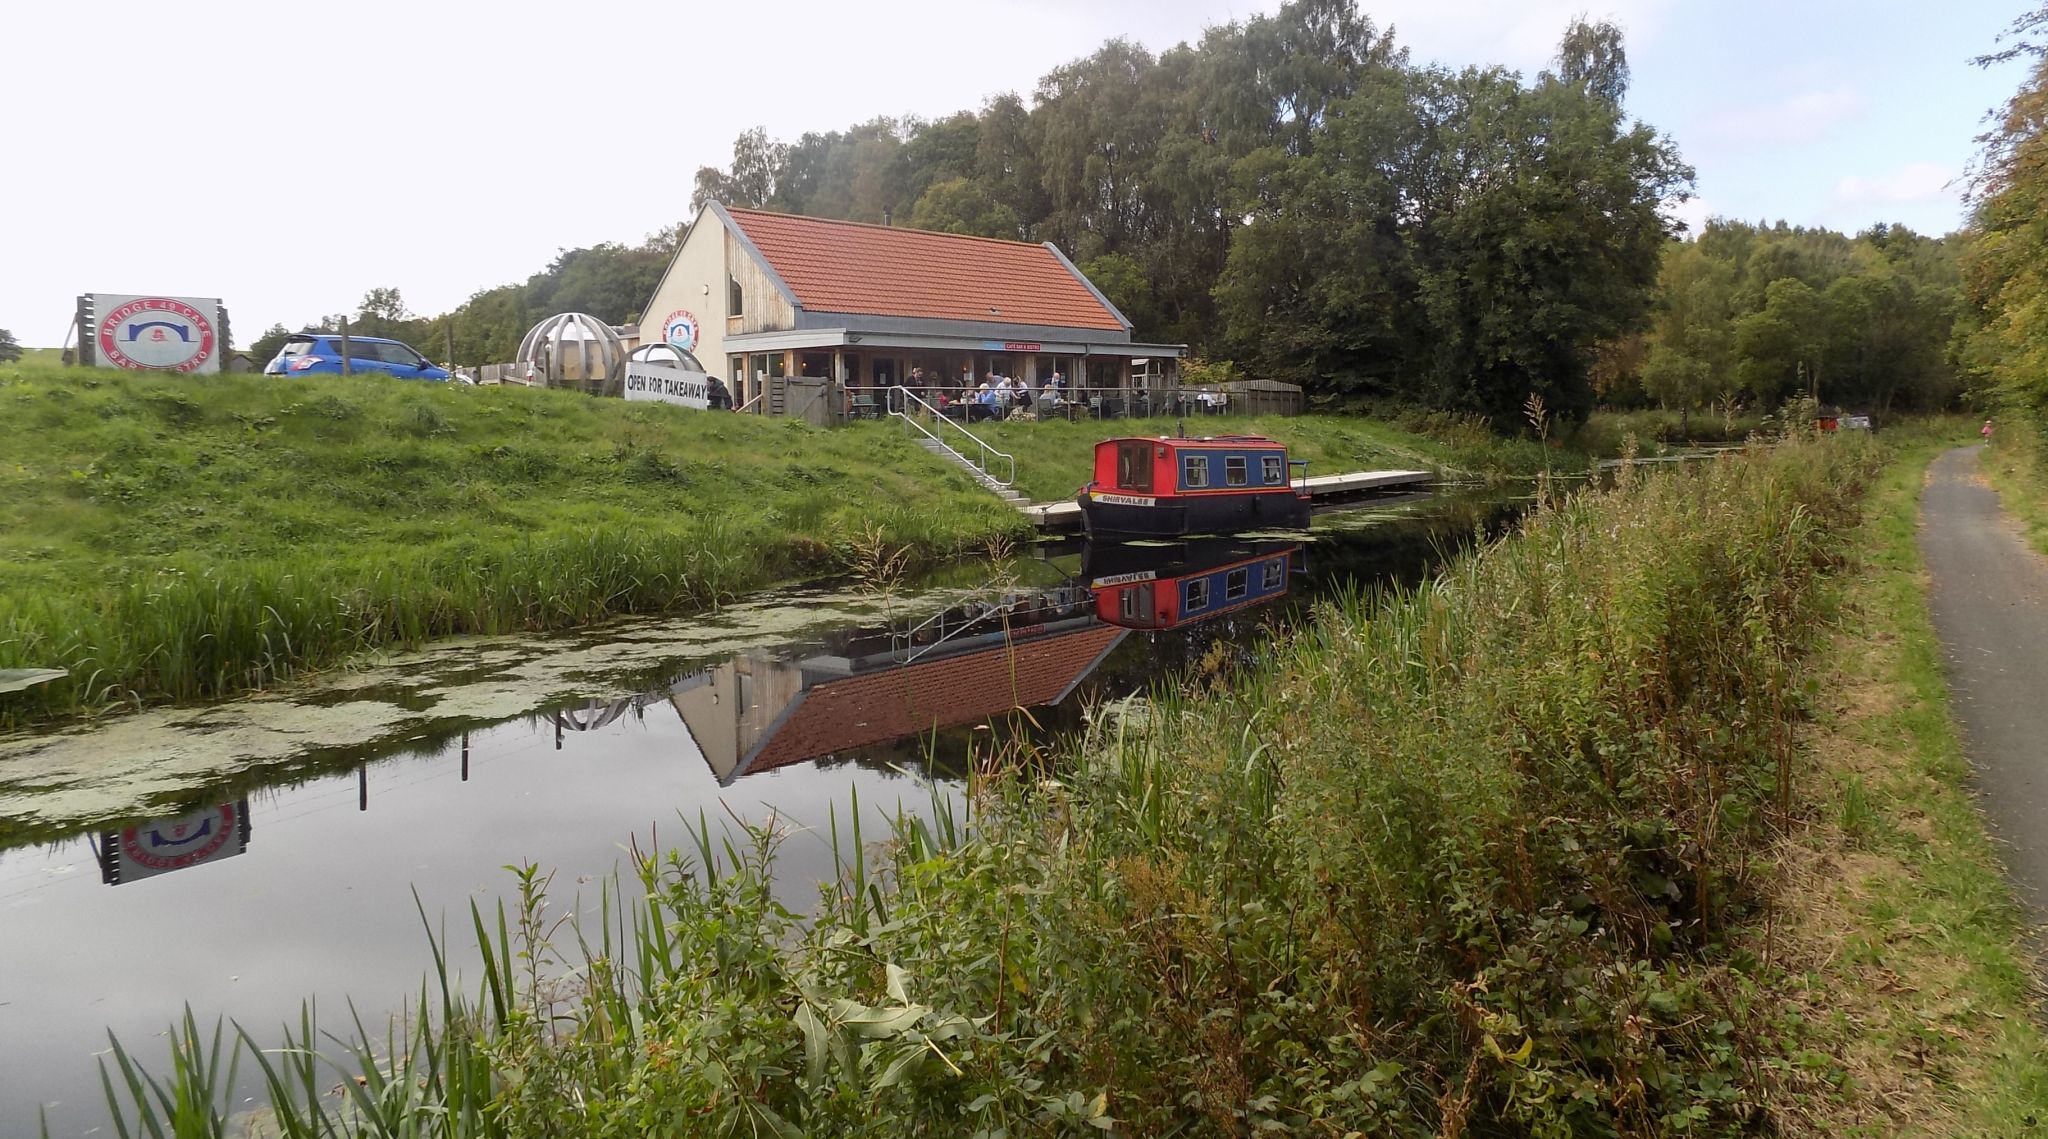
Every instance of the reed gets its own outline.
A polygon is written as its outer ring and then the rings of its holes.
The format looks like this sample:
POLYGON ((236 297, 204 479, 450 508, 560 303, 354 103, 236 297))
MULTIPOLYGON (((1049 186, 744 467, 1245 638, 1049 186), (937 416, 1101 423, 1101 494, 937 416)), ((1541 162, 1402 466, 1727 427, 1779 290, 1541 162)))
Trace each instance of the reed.
MULTIPOLYGON (((285 1135, 786 1135, 1337 1134, 1748 1135, 1791 1094, 1784 1075, 1823 1067, 1744 934, 1773 904, 1759 856, 1788 815, 1806 653, 1829 620, 1832 572, 1879 452, 1862 440, 1796 440, 1548 501, 1509 536, 1460 559, 1434 582, 1344 599, 1225 685, 1157 692, 1140 714, 1104 715, 1057 755, 1016 744, 982 757, 964 816, 939 794, 921 817, 894 816, 879 847, 860 804, 830 828, 839 870, 808 915, 792 914, 771 892, 777 828, 696 823, 687 850, 635 856, 638 893, 606 889, 594 921, 550 917, 545 876, 520 870, 513 907, 471 916, 486 975, 469 997, 458 994, 435 942, 436 987, 378 1048, 359 1030, 333 1063, 346 1096, 313 1101, 311 1016, 266 1074, 285 1135)), ((174 1095, 116 1098, 115 1110, 145 1123, 206 1089, 198 1069, 173 1059, 174 1095)))

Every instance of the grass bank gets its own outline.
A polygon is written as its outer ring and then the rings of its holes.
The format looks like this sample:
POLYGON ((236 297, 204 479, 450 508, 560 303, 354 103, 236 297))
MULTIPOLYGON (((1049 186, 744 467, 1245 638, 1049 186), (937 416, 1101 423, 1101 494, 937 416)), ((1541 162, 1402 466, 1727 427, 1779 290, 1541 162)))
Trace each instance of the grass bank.
POLYGON ((1814 662, 1823 681, 1805 737, 1813 762, 1802 770, 1800 797, 1808 811, 1770 855, 1782 884, 1781 923, 1751 949, 1777 955, 1791 1006, 1811 1050, 1835 1058, 1818 1095, 1789 1120, 1789 1134, 1852 1136, 2022 1136, 2048 1134, 2048 1047, 2038 1022, 2038 964, 2022 947, 2027 925, 1973 800, 1927 603, 1916 537, 1919 493, 1927 463, 1941 449, 1969 439, 1973 424, 1951 422, 1912 442, 1876 485, 1853 547, 1859 570, 1847 581, 1835 634, 1814 662))
POLYGON ((620 613, 696 608, 787 578, 847 568, 875 543, 935 559, 1022 529, 1017 514, 880 423, 829 431, 751 416, 711 416, 550 391, 412 384, 377 378, 180 377, 40 367, 0 369, 0 601, 0 668, 64 667, 72 678, 0 699, 0 727, 123 704, 210 697, 258 686, 371 649, 449 634, 561 628, 620 613))
MULTIPOLYGON (((1243 1135, 1746 1135, 1768 1130, 1824 1098, 1840 1074, 1787 1013, 1755 934, 1774 920, 1775 879, 1766 855, 1797 812, 1798 738, 1810 653, 1828 632, 1830 585, 1877 450, 1856 439, 1797 443, 1574 494, 1416 591, 1337 604, 1230 688, 1161 697, 1140 713, 1102 720, 1069 754, 999 753, 975 789, 973 817, 901 823, 871 861, 858 828, 833 835, 845 861, 811 921, 783 912, 765 887, 778 837, 766 828, 643 864, 650 900, 597 926, 551 930, 541 877, 522 876, 522 904, 474 923, 493 968, 480 990, 423 1000, 401 1038, 360 1046, 340 1084, 306 1052, 264 1058, 290 1134, 637 1135, 665 1127, 754 1135, 1243 1135)), ((219 1063, 202 1031, 175 1040, 183 1070, 157 1112, 195 1101, 219 1063)))
MULTIPOLYGON (((411 384, 380 378, 181 377, 21 365, 0 371, 0 541, 0 669, 66 668, 69 679, 0 696, 0 730, 120 706, 208 698, 259 687, 363 652, 453 634, 559 629, 617 614, 689 610, 786 579, 854 568, 885 547, 928 562, 1023 534, 1020 516, 918 447, 897 423, 862 423, 829 430, 752 416, 712 416, 549 391, 411 384)), ((1497 466, 1523 444, 1442 443, 1359 420, 1310 416, 1299 420, 1211 420, 1221 431, 1263 430, 1288 440, 1325 471, 1374 466, 1497 466)), ((1087 478, 1092 444, 1129 424, 998 424, 990 433, 1018 455, 1020 481, 1035 498, 1064 498, 1087 478)))

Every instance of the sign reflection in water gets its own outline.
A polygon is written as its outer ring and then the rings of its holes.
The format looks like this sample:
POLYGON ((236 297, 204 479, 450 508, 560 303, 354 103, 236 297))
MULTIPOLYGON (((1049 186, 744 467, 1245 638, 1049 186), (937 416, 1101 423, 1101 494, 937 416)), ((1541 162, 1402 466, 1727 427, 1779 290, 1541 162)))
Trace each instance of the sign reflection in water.
POLYGON ((251 830, 247 802, 245 798, 172 818, 148 821, 101 833, 99 852, 102 880, 109 885, 131 882, 233 857, 247 851, 251 830))

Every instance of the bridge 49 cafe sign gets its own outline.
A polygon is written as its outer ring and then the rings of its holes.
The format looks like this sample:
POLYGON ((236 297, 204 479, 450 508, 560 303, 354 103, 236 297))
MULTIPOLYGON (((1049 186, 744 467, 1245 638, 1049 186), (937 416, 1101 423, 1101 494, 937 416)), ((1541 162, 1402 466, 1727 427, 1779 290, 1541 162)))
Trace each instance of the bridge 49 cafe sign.
POLYGON ((83 297, 90 322, 88 342, 99 365, 134 370, 166 371, 191 374, 211 374, 221 372, 222 323, 221 304, 217 298, 205 298, 95 293, 83 297))

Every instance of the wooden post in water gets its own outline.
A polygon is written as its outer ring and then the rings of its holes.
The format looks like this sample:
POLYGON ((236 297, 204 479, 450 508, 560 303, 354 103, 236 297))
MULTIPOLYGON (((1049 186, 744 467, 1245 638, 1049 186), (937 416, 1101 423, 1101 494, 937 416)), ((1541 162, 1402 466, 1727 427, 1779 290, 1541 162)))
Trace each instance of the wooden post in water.
POLYGON ((359 812, 367 812, 367 770, 366 765, 359 765, 358 772, 359 812))
POLYGON ((470 751, 470 734, 466 731, 462 734, 461 757, 461 781, 466 783, 469 779, 470 751))

